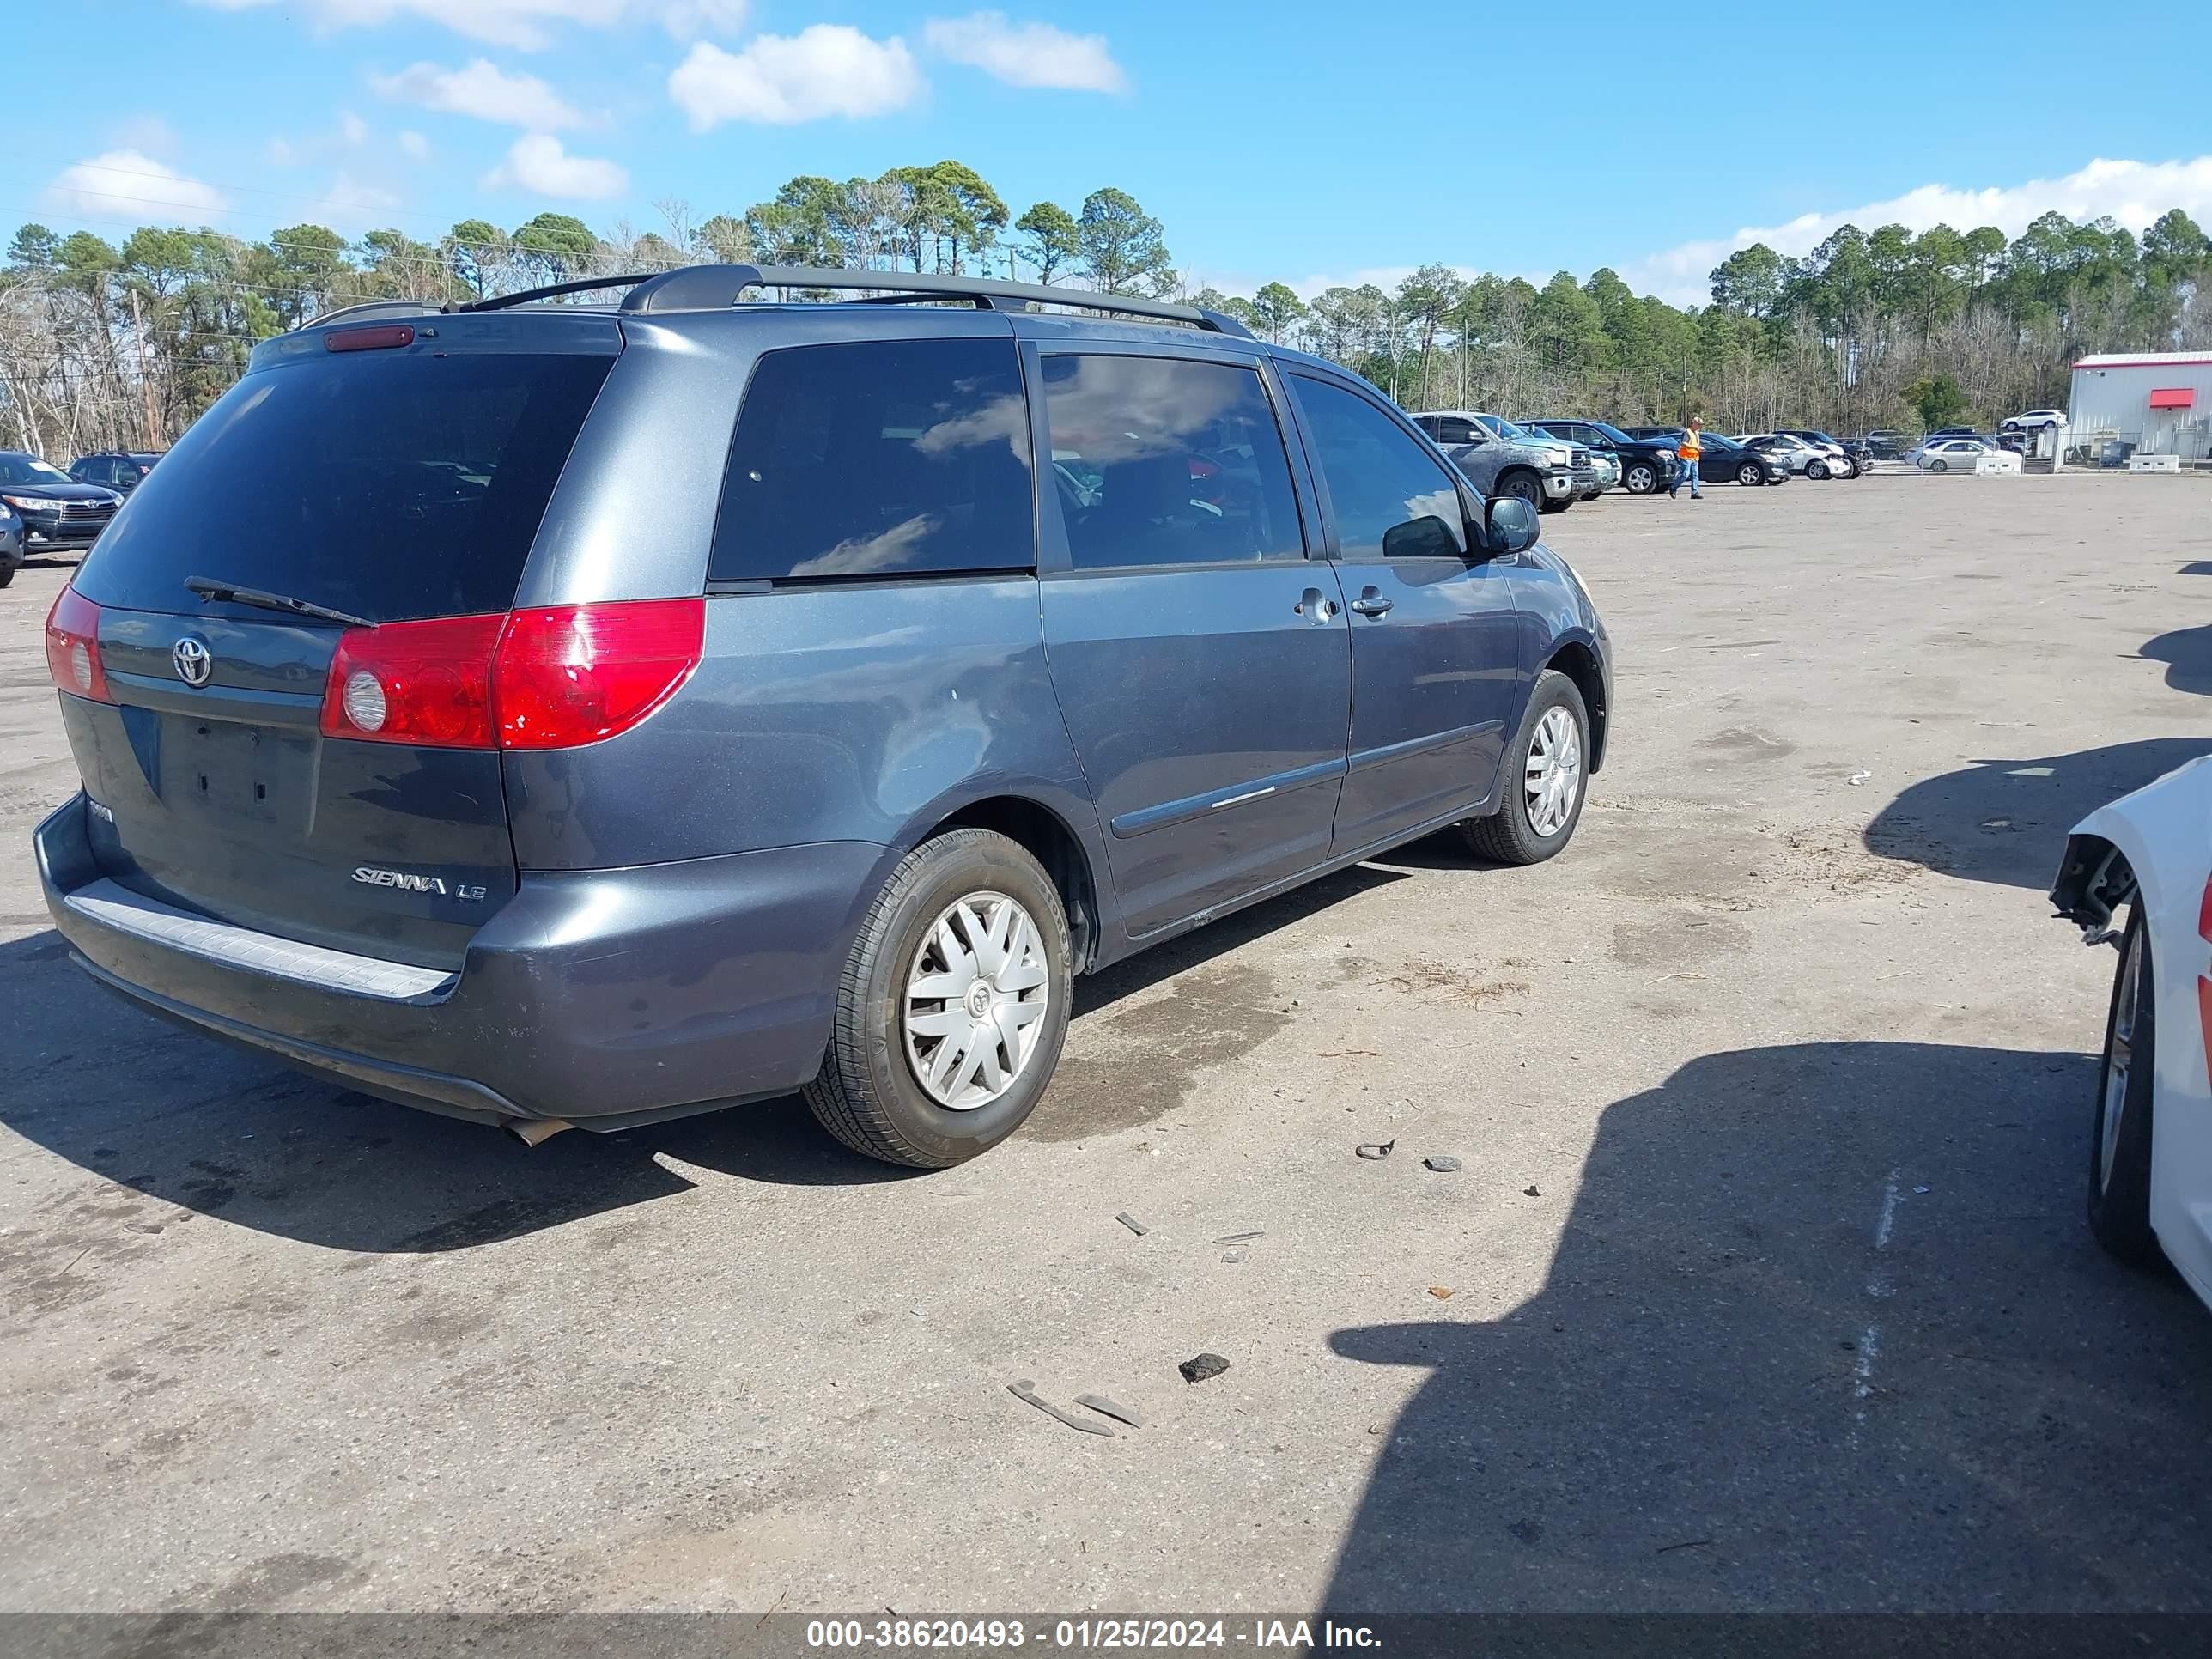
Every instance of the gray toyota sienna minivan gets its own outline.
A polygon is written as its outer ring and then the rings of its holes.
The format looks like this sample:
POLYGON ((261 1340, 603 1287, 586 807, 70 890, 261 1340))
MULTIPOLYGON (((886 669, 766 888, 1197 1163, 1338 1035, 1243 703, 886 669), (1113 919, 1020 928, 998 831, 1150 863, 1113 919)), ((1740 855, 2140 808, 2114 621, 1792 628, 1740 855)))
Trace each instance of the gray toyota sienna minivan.
POLYGON ((502 1126, 532 1143, 568 1126, 605 1131, 802 1090, 827 1128, 863 1153, 920 1167, 954 1164, 1002 1140, 1036 1107, 1059 1060, 1076 975, 1411 838, 1457 825, 1471 854, 1526 864, 1565 845, 1606 745, 1610 647, 1589 597, 1517 501, 1485 503, 1387 398, 1355 376, 1186 307, 957 277, 723 265, 623 280, 618 307, 550 303, 580 283, 464 307, 362 307, 256 347, 250 368, 131 496, 52 611, 46 647, 82 789, 34 835, 48 907, 82 968, 136 1004, 392 1100, 502 1126), (766 290, 877 290, 866 301, 738 304, 766 290))

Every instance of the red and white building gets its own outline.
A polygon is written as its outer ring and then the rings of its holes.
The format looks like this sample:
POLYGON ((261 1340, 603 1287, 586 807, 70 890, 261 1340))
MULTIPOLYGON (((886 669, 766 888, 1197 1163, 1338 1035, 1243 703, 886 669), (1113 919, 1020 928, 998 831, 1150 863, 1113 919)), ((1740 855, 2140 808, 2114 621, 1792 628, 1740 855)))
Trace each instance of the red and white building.
POLYGON ((2068 443, 2094 445, 2106 437, 2133 444, 2141 454, 2176 454, 2189 461, 2212 456, 2212 351, 2100 354, 2083 357, 2073 366, 2068 443))

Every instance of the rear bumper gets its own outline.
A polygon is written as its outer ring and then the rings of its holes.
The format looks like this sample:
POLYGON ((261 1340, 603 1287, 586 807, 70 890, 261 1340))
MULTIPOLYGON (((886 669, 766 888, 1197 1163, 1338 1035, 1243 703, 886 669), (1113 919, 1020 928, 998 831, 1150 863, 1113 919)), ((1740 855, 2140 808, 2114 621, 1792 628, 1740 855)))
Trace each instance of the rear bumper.
POLYGON ((473 938, 459 974, 417 995, 370 994, 227 960, 102 920, 101 907, 69 902, 101 880, 85 833, 82 794, 40 824, 33 842, 48 909, 79 963, 100 983, 154 1012, 394 1101, 469 1118, 559 1117, 599 1130, 788 1092, 813 1077, 828 1042, 837 977, 883 849, 868 842, 828 842, 620 870, 525 874, 517 894, 473 938))

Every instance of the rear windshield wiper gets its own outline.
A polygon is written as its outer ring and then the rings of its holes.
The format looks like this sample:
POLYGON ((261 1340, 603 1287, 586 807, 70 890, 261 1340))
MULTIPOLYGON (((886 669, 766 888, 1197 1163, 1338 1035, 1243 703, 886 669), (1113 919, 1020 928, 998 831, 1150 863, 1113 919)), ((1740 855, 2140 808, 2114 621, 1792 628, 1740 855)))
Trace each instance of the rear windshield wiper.
POLYGON ((374 621, 350 613, 298 599, 262 590, 230 584, 210 577, 194 576, 187 578, 183 586, 206 601, 228 601, 359 627, 375 627, 374 621))

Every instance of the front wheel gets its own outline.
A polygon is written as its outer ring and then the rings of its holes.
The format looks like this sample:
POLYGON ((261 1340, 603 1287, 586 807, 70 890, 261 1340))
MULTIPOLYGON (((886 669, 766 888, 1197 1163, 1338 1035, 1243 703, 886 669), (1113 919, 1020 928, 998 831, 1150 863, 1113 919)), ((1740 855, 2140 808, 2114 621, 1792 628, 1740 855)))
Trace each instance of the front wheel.
POLYGON ((1530 865, 1552 858, 1566 846, 1577 826, 1584 798, 1589 748, 1588 711, 1580 690, 1569 675, 1548 669, 1537 678, 1520 730, 1504 756, 1505 786, 1498 811, 1487 817, 1468 821, 1459 826, 1468 848, 1479 857, 1505 864, 1530 865))
POLYGON ((1630 494, 1643 495, 1652 493, 1656 489, 1658 483, 1657 473, 1652 466, 1644 463, 1637 463, 1630 466, 1623 475, 1623 484, 1630 494))
POLYGON ((1059 893, 1038 862, 1014 841, 981 829, 959 829, 927 842, 897 866, 860 928, 841 980, 833 1030, 821 1073, 804 1092, 817 1119, 843 1144, 870 1157, 915 1168, 945 1168, 973 1158, 1012 1133, 1034 1109, 1056 1066, 1067 1026, 1073 973, 1068 925, 1059 893))
POLYGON ((1544 508, 1544 493, 1540 480, 1534 474, 1524 471, 1506 473, 1498 483, 1498 494, 1519 499, 1540 510, 1544 508))
POLYGON ((2107 1253, 2134 1266, 2151 1266, 2160 1255, 2149 1214, 2155 1038, 2154 978, 2148 936, 2139 901, 2124 931, 2111 1002, 2089 1149, 2088 1218, 2093 1233, 2107 1253))
POLYGON ((1808 463, 1806 470, 1808 477, 1814 481, 1825 481, 1830 475, 1830 471, 1826 462, 1820 460, 1814 460, 1808 463))
POLYGON ((1736 476, 1740 485, 1747 487, 1759 485, 1764 482, 1764 470, 1755 462, 1746 461, 1739 465, 1736 476))
POLYGON ((0 589, 4 589, 11 584, 15 577, 18 566, 13 562, 0 562, 0 589))

